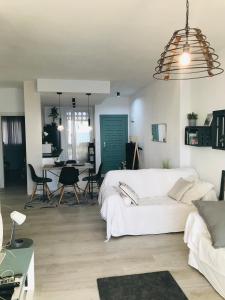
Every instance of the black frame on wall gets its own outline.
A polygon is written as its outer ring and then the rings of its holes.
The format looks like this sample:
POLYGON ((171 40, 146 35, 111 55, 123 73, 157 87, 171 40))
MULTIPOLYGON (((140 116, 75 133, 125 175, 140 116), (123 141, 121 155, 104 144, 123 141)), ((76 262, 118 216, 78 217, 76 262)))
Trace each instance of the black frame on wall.
POLYGON ((212 131, 212 148, 215 149, 221 150, 225 150, 225 110, 220 110, 216 111, 213 111, 212 131))

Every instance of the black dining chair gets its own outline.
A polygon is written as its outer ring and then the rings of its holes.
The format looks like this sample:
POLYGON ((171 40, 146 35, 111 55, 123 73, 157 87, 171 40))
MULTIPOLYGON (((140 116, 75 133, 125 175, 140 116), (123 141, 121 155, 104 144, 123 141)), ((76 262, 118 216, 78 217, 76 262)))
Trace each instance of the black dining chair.
POLYGON ((102 182, 102 171, 103 163, 101 163, 99 167, 98 172, 95 174, 91 174, 88 176, 83 178, 82 181, 87 181, 87 183, 84 192, 86 198, 88 190, 92 191, 91 192, 92 198, 93 196, 93 184, 96 184, 99 190, 102 182))
POLYGON ((67 159, 66 164, 76 164, 77 163, 76 160, 68 160, 67 159))
POLYGON ((52 182, 52 180, 51 178, 43 177, 43 176, 41 177, 37 176, 37 175, 32 165, 30 164, 28 164, 28 168, 29 167, 32 180, 35 184, 33 188, 33 190, 31 196, 31 201, 32 201, 35 195, 39 185, 40 186, 41 186, 43 191, 43 195, 45 192, 49 200, 50 200, 50 196, 51 192, 50 191, 47 183, 52 182))
POLYGON ((79 199, 77 190, 78 186, 77 184, 79 181, 79 171, 73 167, 63 167, 60 174, 59 179, 59 184, 60 182, 62 186, 60 188, 60 198, 58 203, 60 206, 64 193, 65 187, 70 186, 72 186, 74 190, 74 194, 76 198, 78 205, 79 203, 79 199))

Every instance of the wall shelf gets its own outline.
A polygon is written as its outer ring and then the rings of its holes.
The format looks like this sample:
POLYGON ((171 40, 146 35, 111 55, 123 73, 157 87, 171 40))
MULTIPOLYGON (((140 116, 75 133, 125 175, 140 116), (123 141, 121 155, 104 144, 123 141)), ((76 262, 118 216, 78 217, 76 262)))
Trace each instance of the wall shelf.
POLYGON ((188 126, 186 127, 185 128, 185 145, 193 146, 198 147, 211 147, 212 145, 212 130, 211 126, 188 126))

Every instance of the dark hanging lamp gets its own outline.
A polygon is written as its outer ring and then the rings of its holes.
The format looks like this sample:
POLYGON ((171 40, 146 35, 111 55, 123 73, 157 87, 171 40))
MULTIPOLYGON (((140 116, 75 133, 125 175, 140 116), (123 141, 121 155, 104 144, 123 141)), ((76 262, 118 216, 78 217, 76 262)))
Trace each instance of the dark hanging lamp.
POLYGON ((74 97, 72 99, 72 106, 75 110, 76 106, 76 101, 74 97))
POLYGON ((64 130, 64 126, 62 125, 61 110, 61 105, 60 98, 62 94, 62 92, 57 92, 57 94, 59 97, 59 125, 57 127, 58 132, 59 131, 63 131, 64 130))
POLYGON ((90 116, 90 101, 89 97, 91 96, 91 93, 86 93, 86 94, 88 97, 88 126, 91 127, 90 116))
POLYGON ((206 36, 202 34, 201 30, 196 28, 189 28, 189 2, 190 1, 186 0, 186 24, 185 28, 175 31, 169 42, 166 46, 163 53, 158 61, 158 65, 155 69, 156 73, 152 76, 156 79, 161 80, 181 80, 196 79, 208 77, 212 77, 216 75, 221 74, 224 70, 219 66, 221 65, 218 60, 218 56, 215 51, 207 40, 206 36))

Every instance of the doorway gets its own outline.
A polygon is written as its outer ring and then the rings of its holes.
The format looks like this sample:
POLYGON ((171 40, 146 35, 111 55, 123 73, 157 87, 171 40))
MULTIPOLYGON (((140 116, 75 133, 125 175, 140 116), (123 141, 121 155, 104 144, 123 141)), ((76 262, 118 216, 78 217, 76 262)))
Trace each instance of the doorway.
POLYGON ((24 116, 2 116, 1 119, 2 136, 3 150, 4 174, 5 187, 14 186, 26 186, 26 152, 25 129, 25 120, 24 116))
POLYGON ((101 146, 101 160, 103 164, 103 174, 110 170, 116 170, 120 168, 121 162, 125 161, 126 157, 126 144, 128 141, 128 115, 100 115, 100 124, 101 146))

